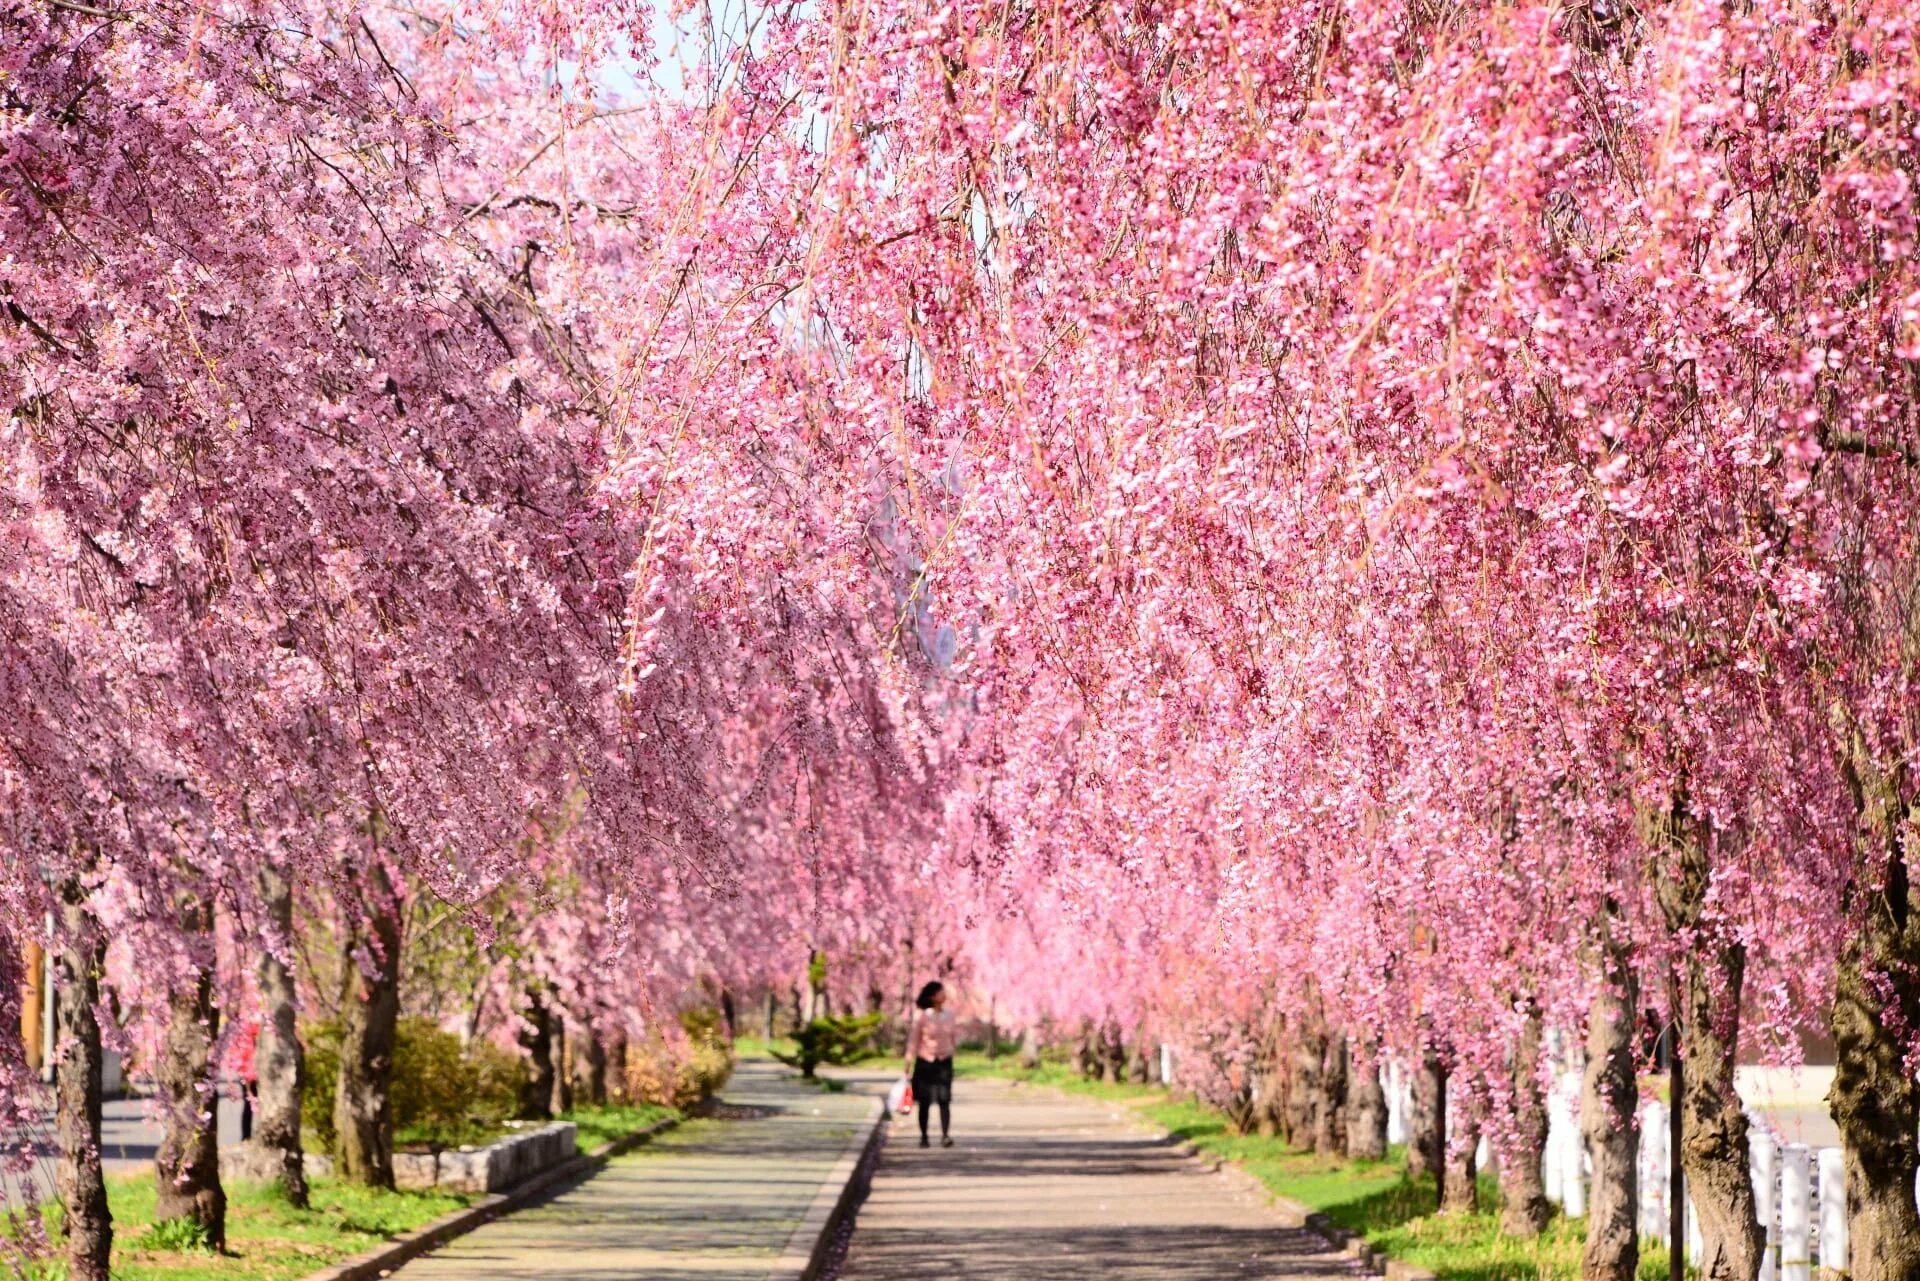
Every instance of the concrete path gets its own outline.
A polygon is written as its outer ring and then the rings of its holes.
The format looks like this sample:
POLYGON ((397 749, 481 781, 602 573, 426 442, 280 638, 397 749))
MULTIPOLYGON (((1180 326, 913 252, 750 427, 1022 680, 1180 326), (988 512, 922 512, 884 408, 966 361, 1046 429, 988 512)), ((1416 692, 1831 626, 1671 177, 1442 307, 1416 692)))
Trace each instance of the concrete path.
POLYGON ((608 1164, 602 1171, 476 1230, 399 1269, 401 1281, 484 1278, 511 1281, 539 1278, 765 1281, 861 1120, 872 1114, 873 1099, 857 1093, 832 1094, 802 1083, 766 1061, 746 1061, 736 1071, 713 1118, 696 1118, 608 1164))
POLYGON ((963 1078, 955 1086, 953 1149, 935 1147, 920 1150, 915 1122, 894 1121, 838 1274, 840 1281, 1004 1280, 1009 1281, 1214 1281, 1221 1278, 1347 1278, 1367 1275, 1304 1228, 1288 1227, 1246 1177, 1230 1170, 1211 1174, 1137 1121, 1124 1107, 1003 1081, 963 1078))

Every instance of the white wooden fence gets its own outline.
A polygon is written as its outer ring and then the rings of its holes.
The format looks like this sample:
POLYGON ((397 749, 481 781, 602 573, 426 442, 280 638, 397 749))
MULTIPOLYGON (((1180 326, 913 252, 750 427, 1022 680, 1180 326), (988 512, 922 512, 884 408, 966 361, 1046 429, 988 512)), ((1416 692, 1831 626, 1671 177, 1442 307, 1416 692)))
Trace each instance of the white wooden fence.
MULTIPOLYGON (((1811 1281, 1812 1268, 1846 1269, 1847 1233, 1842 1156, 1839 1148, 1781 1144, 1761 1116, 1750 1114, 1751 1161, 1757 1208, 1768 1242, 1759 1281, 1811 1281)), ((1592 1166, 1579 1128, 1580 1073, 1566 1072, 1548 1097, 1549 1132, 1542 1166, 1547 1196, 1571 1216, 1584 1215, 1592 1166)), ((1670 1230, 1669 1116, 1665 1105, 1657 1101, 1646 1103, 1640 1113, 1638 1228, 1642 1236, 1666 1244, 1670 1230)), ((1389 1142, 1405 1143, 1411 1103, 1408 1075, 1397 1064, 1383 1065, 1383 1084, 1387 1094, 1389 1142)), ((1690 1199, 1686 1213, 1686 1248, 1690 1262, 1699 1262, 1702 1246, 1690 1199)), ((1487 1156, 1482 1139, 1481 1165, 1487 1156)))

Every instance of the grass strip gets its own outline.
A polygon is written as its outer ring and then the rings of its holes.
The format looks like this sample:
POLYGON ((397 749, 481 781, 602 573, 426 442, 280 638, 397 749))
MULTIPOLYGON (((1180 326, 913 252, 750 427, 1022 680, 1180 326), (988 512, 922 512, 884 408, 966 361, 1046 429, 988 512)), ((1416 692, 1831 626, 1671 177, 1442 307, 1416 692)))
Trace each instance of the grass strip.
MULTIPOLYGON (((991 1076, 1054 1087, 1076 1095, 1126 1104, 1177 1138, 1243 1168, 1271 1192, 1325 1214, 1333 1223, 1364 1236, 1370 1245, 1389 1256, 1432 1271, 1443 1281, 1578 1281, 1586 1220, 1557 1215, 1544 1234, 1529 1240, 1499 1233, 1497 1181, 1483 1176, 1479 1188, 1484 1213, 1448 1216, 1437 1215, 1438 1191, 1432 1177, 1410 1178, 1404 1168, 1404 1150, 1396 1147, 1387 1161, 1364 1162, 1300 1152, 1276 1137, 1234 1133, 1224 1114, 1194 1100, 1175 1097, 1162 1087, 1086 1080, 1066 1064, 1043 1062, 1037 1069, 1023 1069, 1010 1059, 990 1061, 983 1055, 959 1055, 955 1064, 959 1076, 991 1076)), ((1640 1281, 1665 1281, 1670 1272, 1666 1246, 1643 1239, 1638 1274, 1640 1281)))

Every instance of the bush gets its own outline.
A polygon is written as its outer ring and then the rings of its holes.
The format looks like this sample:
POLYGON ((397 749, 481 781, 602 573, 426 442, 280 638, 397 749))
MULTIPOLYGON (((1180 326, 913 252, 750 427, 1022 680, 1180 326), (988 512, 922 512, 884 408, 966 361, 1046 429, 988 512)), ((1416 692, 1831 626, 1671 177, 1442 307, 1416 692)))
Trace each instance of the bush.
POLYGON ((626 1085, 630 1098, 685 1110, 718 1092, 730 1077, 733 1064, 731 1051, 724 1037, 719 1012, 708 1007, 683 1013, 679 1019, 687 1041, 680 1045, 670 1045, 658 1035, 628 1048, 626 1085))
MULTIPOLYGON (((397 1025, 391 1098, 395 1135, 411 1135, 418 1141, 456 1143, 498 1125, 514 1111, 525 1070, 518 1056, 488 1042, 463 1047, 459 1039, 424 1017, 402 1018, 397 1025)), ((310 1026, 306 1031, 306 1069, 301 1118, 316 1150, 334 1152, 333 1112, 342 1028, 336 1021, 310 1026)))
POLYGON ((882 1020, 880 1013, 860 1016, 832 1016, 814 1019, 795 1034, 796 1054, 788 1055, 776 1050, 772 1051, 776 1058, 801 1069, 803 1075, 811 1079, 818 1064, 842 1065, 857 1062, 874 1052, 873 1038, 882 1020))

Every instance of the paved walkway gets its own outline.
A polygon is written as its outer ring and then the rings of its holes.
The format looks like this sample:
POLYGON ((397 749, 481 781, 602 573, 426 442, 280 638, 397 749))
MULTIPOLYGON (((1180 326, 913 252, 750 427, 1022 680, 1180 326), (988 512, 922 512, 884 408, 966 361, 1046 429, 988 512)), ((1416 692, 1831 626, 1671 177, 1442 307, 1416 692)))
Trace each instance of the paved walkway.
POLYGON ((602 1171, 478 1229, 397 1271, 402 1281, 487 1278, 502 1281, 555 1278, 655 1279, 700 1278, 704 1281, 764 1281, 861 1119, 871 1115, 873 1098, 856 1093, 832 1094, 801 1083, 766 1061, 742 1062, 722 1096, 718 1117, 694 1119, 608 1164, 602 1171))
POLYGON ((1114 1278, 1162 1281, 1212 1281, 1217 1278, 1346 1278, 1367 1275, 1316 1236, 1285 1222, 1243 1174, 1207 1172, 1119 1106, 1001 1081, 961 1078, 955 1089, 953 1149, 919 1149, 916 1125, 894 1122, 838 1275, 841 1281, 987 1281, 1107 1281, 1114 1278))

